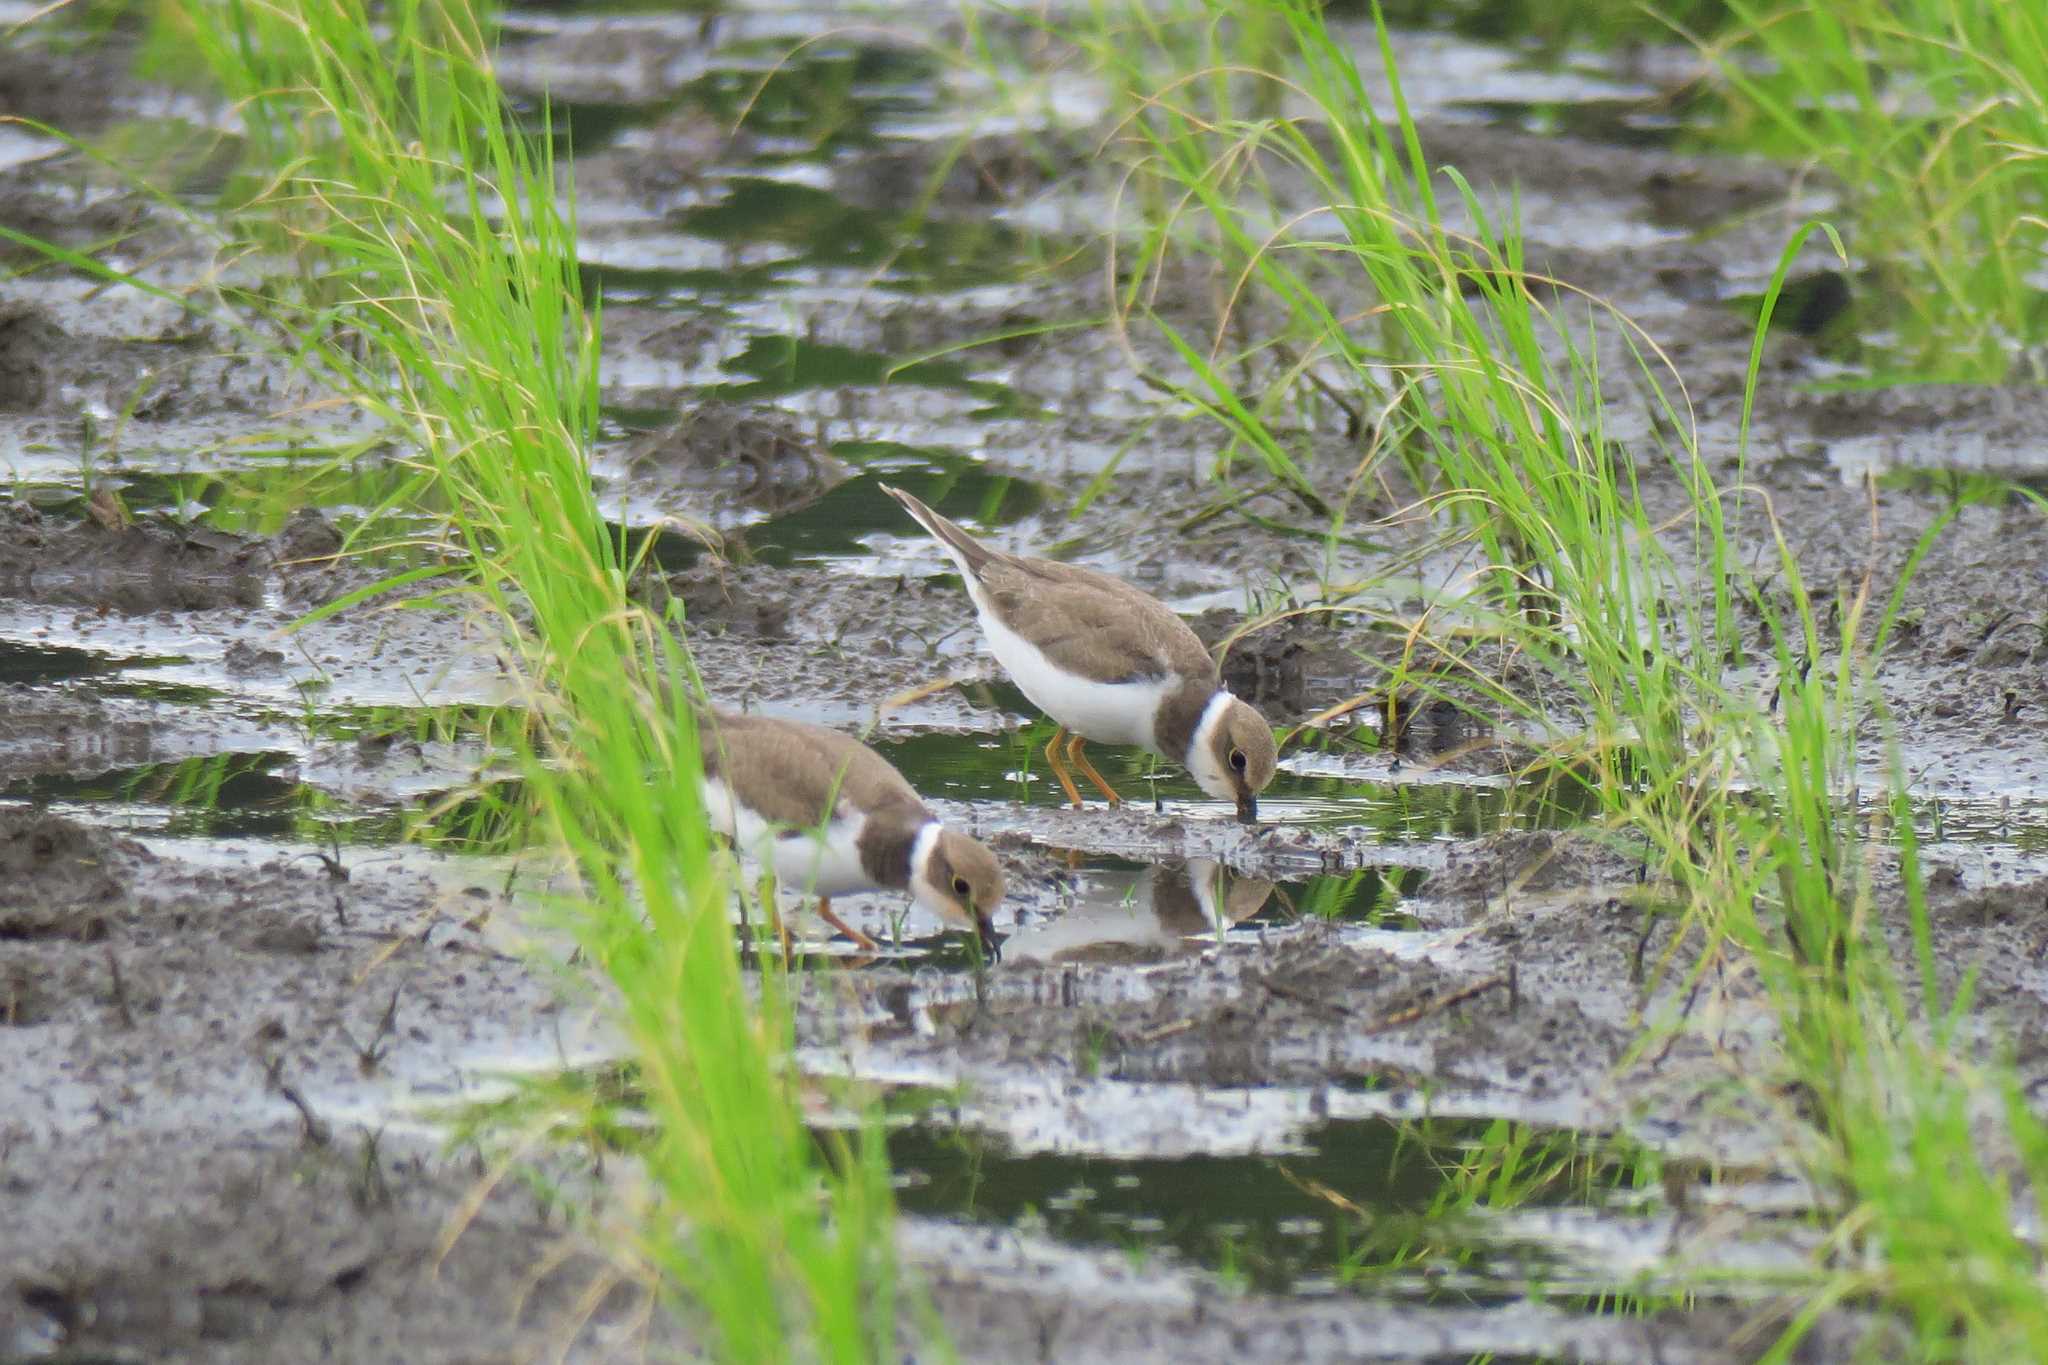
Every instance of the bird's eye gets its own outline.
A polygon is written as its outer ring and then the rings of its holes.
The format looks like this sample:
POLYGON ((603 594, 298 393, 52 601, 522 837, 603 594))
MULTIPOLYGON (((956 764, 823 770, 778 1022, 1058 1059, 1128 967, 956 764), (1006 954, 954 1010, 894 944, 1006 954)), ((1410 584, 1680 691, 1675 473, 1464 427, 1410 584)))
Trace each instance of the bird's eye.
POLYGON ((1243 750, 1233 748, 1230 753, 1228 760, 1230 767, 1234 770, 1241 773, 1245 771, 1247 764, 1247 758, 1243 750))
POLYGON ((963 877, 956 877, 953 881, 952 886, 956 895, 965 898, 971 893, 970 883, 963 877))

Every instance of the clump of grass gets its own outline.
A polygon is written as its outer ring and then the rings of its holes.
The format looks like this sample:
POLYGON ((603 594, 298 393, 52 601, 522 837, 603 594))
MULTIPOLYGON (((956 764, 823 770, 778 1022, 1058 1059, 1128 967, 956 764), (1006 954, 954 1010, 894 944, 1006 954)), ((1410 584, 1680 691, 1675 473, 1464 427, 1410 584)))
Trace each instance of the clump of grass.
MULTIPOLYGON (((1730 524, 1743 509, 1709 478, 1672 374, 1626 319, 1525 270, 1513 221, 1500 225, 1455 171, 1426 163, 1383 26, 1377 55, 1392 100, 1380 107, 1315 5, 1273 0, 1294 44, 1284 71, 1268 72, 1303 112, 1250 119, 1203 100, 1204 72, 1156 72, 1200 43, 1133 55, 1127 40, 1158 16, 1087 38, 1127 97, 1142 159, 1173 188, 1149 201, 1171 206, 1142 226, 1144 277, 1180 251, 1220 264, 1227 306, 1211 337, 1197 340, 1135 285, 1122 296, 1126 325, 1154 327, 1184 366, 1172 384, 1285 483, 1309 482, 1282 424, 1349 420, 1364 445, 1352 483, 1397 462, 1421 510, 1461 524, 1479 562, 1463 593, 1447 592, 1414 623, 1386 681, 1475 695, 1551 739, 1545 765, 1584 776, 1611 829, 1647 843, 1694 928, 1695 982, 1732 947, 1756 963, 1780 1027, 1782 1071, 1810 1101, 1784 1118, 1813 1137, 1807 1158, 1823 1187, 1839 1191, 1840 1239, 1879 1229, 1887 1259, 1820 1292, 1777 1347, 1785 1352, 1836 1296, 1874 1293, 1895 1304, 1930 1349, 1948 1332, 2000 1322, 1989 1338, 2002 1347, 2028 1342, 2045 1296, 2031 1255, 2007 1230, 1984 1239, 1986 1262, 1958 1264, 1954 1229, 1916 1246, 1916 1230, 1937 1216, 2010 1228, 2012 1197, 1962 1111, 1987 1088, 1944 1068, 1955 1003, 1942 1012, 1910 839, 1902 846, 1922 1001, 1910 1009, 1900 991, 1868 876, 1871 851, 1848 808, 1873 666, 1904 588, 1878 607, 1867 584, 1838 606, 1839 638, 1827 641, 1793 555, 1778 539, 1773 592, 1744 575, 1730 524), (1618 344, 1658 432, 1660 471, 1684 496, 1678 515, 1650 516, 1638 457, 1607 439, 1601 358, 1618 344), (1742 697, 1727 681, 1749 647, 1736 623, 1738 605, 1762 620, 1764 659, 1780 676, 1775 702, 1742 697), (1278 160, 1315 211, 1292 219, 1251 168, 1262 156, 1278 160), (1945 1183, 1941 1199, 1908 1196, 1902 1187, 1945 1183)), ((2034 1184, 2048 1179, 2036 1123, 2006 1125, 2034 1184)), ((1753 347, 1748 392, 1755 395, 1763 329, 1801 239, 1779 261, 1753 347)), ((1200 32, 1214 10, 1188 0, 1180 19, 1200 32)), ((1258 68, 1221 56, 1233 76, 1258 68)))
POLYGON ((772 972, 753 999, 729 926, 729 888, 708 846, 680 618, 641 603, 628 588, 645 550, 600 516, 586 465, 597 419, 597 320, 578 279, 573 211, 547 139, 517 128, 491 73, 492 27, 466 0, 396 0, 373 15, 356 0, 181 0, 166 12, 170 31, 201 58, 241 112, 261 193, 226 210, 242 242, 294 265, 298 282, 260 295, 306 367, 404 437, 444 506, 456 555, 387 584, 397 590, 448 574, 441 598, 480 606, 498 626, 535 717, 521 743, 523 777, 551 843, 567 857, 581 886, 555 906, 614 989, 654 1128, 641 1154, 655 1194, 639 1251, 683 1291, 716 1354, 734 1359, 879 1357, 896 1338, 891 1199, 880 1139, 870 1126, 826 1159, 804 1124, 788 1066, 791 1022, 772 972))
MULTIPOLYGON (((2004 1062, 1971 1063, 1966 1022, 1974 996, 1969 972, 1945 990, 1937 966, 1910 806, 1901 793, 1891 800, 1910 954, 1895 962, 1867 866, 1872 851, 1855 838, 1836 796, 1778 814, 1800 785, 1798 777, 1770 788, 1774 805, 1747 808, 1718 852, 1730 937, 1753 966, 1776 1015, 1784 1061, 1762 1088, 1783 1130, 1811 1137, 1794 1155, 1826 1202, 1819 1215, 1831 1222, 1829 1259, 1767 1358, 1787 1359, 1823 1312, 1842 1304, 1887 1310, 1890 1329, 1872 1348, 1892 1358, 1909 1339, 1913 1359, 1986 1361, 2041 1358, 2048 1349, 2048 1294, 2040 1278, 2040 1251, 2024 1228, 2048 1181, 2048 1136, 2004 1062), (1755 913, 1774 893, 1787 933, 1755 913)), ((1815 675, 1786 689, 1793 709, 1777 749, 1789 771, 1810 774, 1827 766, 1815 750, 1836 750, 1838 727, 1822 723, 1844 678, 1815 675)), ((1904 775, 1892 773, 1893 792, 1903 793, 1904 775)))
MULTIPOLYGON (((1871 349, 1900 377, 1939 380, 2048 379, 2040 347, 2048 338, 2048 315, 2035 271, 2048 239, 2048 11, 2039 5, 1978 3, 1972 0, 1527 0, 1451 16, 1453 26, 1551 49, 1574 42, 1613 43, 1682 35, 1708 56, 1724 96, 1713 134, 1733 144, 1823 171, 1841 194, 1839 213, 1860 264, 1873 272, 1863 314, 1871 349)), ((1397 4, 1386 9, 1397 25, 1442 23, 1444 7, 1397 4)))
POLYGON ((1725 0, 1738 23, 1702 43, 1736 104, 1733 138, 1824 169, 1840 189, 1850 243, 1882 279, 1877 293, 1897 310, 1899 365, 1911 376, 1941 380, 2001 380, 2016 372, 2037 381, 2048 379, 2039 349, 2048 333, 2037 268, 2048 245, 2048 9, 2032 4, 1986 4, 1971 0, 1800 0, 1778 7, 1725 0))

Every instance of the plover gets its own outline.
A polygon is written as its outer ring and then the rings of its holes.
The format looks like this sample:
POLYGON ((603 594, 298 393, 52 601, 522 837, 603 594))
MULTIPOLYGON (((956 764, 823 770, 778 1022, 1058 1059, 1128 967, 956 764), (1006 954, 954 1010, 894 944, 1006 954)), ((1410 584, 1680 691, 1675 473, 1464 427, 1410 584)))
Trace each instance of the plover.
POLYGON ((820 916, 871 952, 875 943, 833 914, 830 897, 873 889, 904 890, 949 926, 975 933, 986 948, 995 948, 990 919, 1005 890, 1002 869, 988 849, 971 837, 945 828, 896 769, 866 745, 841 733, 799 721, 758 715, 714 712, 700 724, 704 803, 710 825, 759 862, 773 869, 780 884, 817 896, 820 916))
POLYGON ((1216 664, 1193 631, 1166 605, 1121 580, 1092 569, 990 549, 909 493, 883 485, 954 561, 965 581, 991 650, 1022 692, 1058 726, 1045 751, 1053 773, 1076 809, 1084 805, 1066 766, 1072 762, 1115 807, 1121 799, 1081 752, 1086 741, 1134 745, 1185 764, 1197 783, 1211 797, 1234 801, 1241 822, 1257 822, 1256 796, 1274 777, 1277 750, 1271 730, 1255 709, 1223 688, 1216 664))

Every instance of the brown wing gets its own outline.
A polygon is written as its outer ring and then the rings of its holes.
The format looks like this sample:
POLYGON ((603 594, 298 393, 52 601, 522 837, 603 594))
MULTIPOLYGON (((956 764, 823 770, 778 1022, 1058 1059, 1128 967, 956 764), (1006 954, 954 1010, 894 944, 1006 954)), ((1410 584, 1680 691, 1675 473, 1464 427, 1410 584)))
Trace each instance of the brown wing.
POLYGON ((850 736, 806 723, 773 717, 717 713, 700 727, 700 748, 707 774, 718 778, 729 772, 743 783, 748 805, 769 822, 797 828, 821 825, 835 808, 849 805, 871 813, 894 806, 923 810, 919 795, 887 761, 850 736))
POLYGON ((1084 567, 996 550, 982 543, 908 493, 884 484, 883 488, 955 557, 956 563, 984 589, 995 612, 1004 623, 1039 646, 1054 663, 1109 682, 1161 677, 1168 672, 1185 679, 1215 679, 1217 668, 1200 641, 1178 616, 1151 596, 1114 577, 1084 567))
POLYGON ((1014 631, 1037 644, 1053 663, 1105 681, 1118 682, 1173 675, 1194 679, 1215 678, 1217 669, 1205 647, 1180 617, 1151 596, 1111 576, 1081 566, 1001 554, 981 566, 979 578, 995 614, 1014 631))

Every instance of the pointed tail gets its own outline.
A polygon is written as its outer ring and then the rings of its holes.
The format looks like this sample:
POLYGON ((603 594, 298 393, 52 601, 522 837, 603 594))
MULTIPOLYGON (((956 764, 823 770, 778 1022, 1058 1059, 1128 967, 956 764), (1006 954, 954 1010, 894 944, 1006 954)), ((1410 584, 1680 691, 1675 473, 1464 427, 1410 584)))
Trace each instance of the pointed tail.
POLYGON ((997 553, 984 546, 956 524, 936 512, 914 496, 900 489, 884 484, 882 490, 901 504, 920 525, 939 542, 965 575, 978 580, 982 567, 998 557, 997 553))

